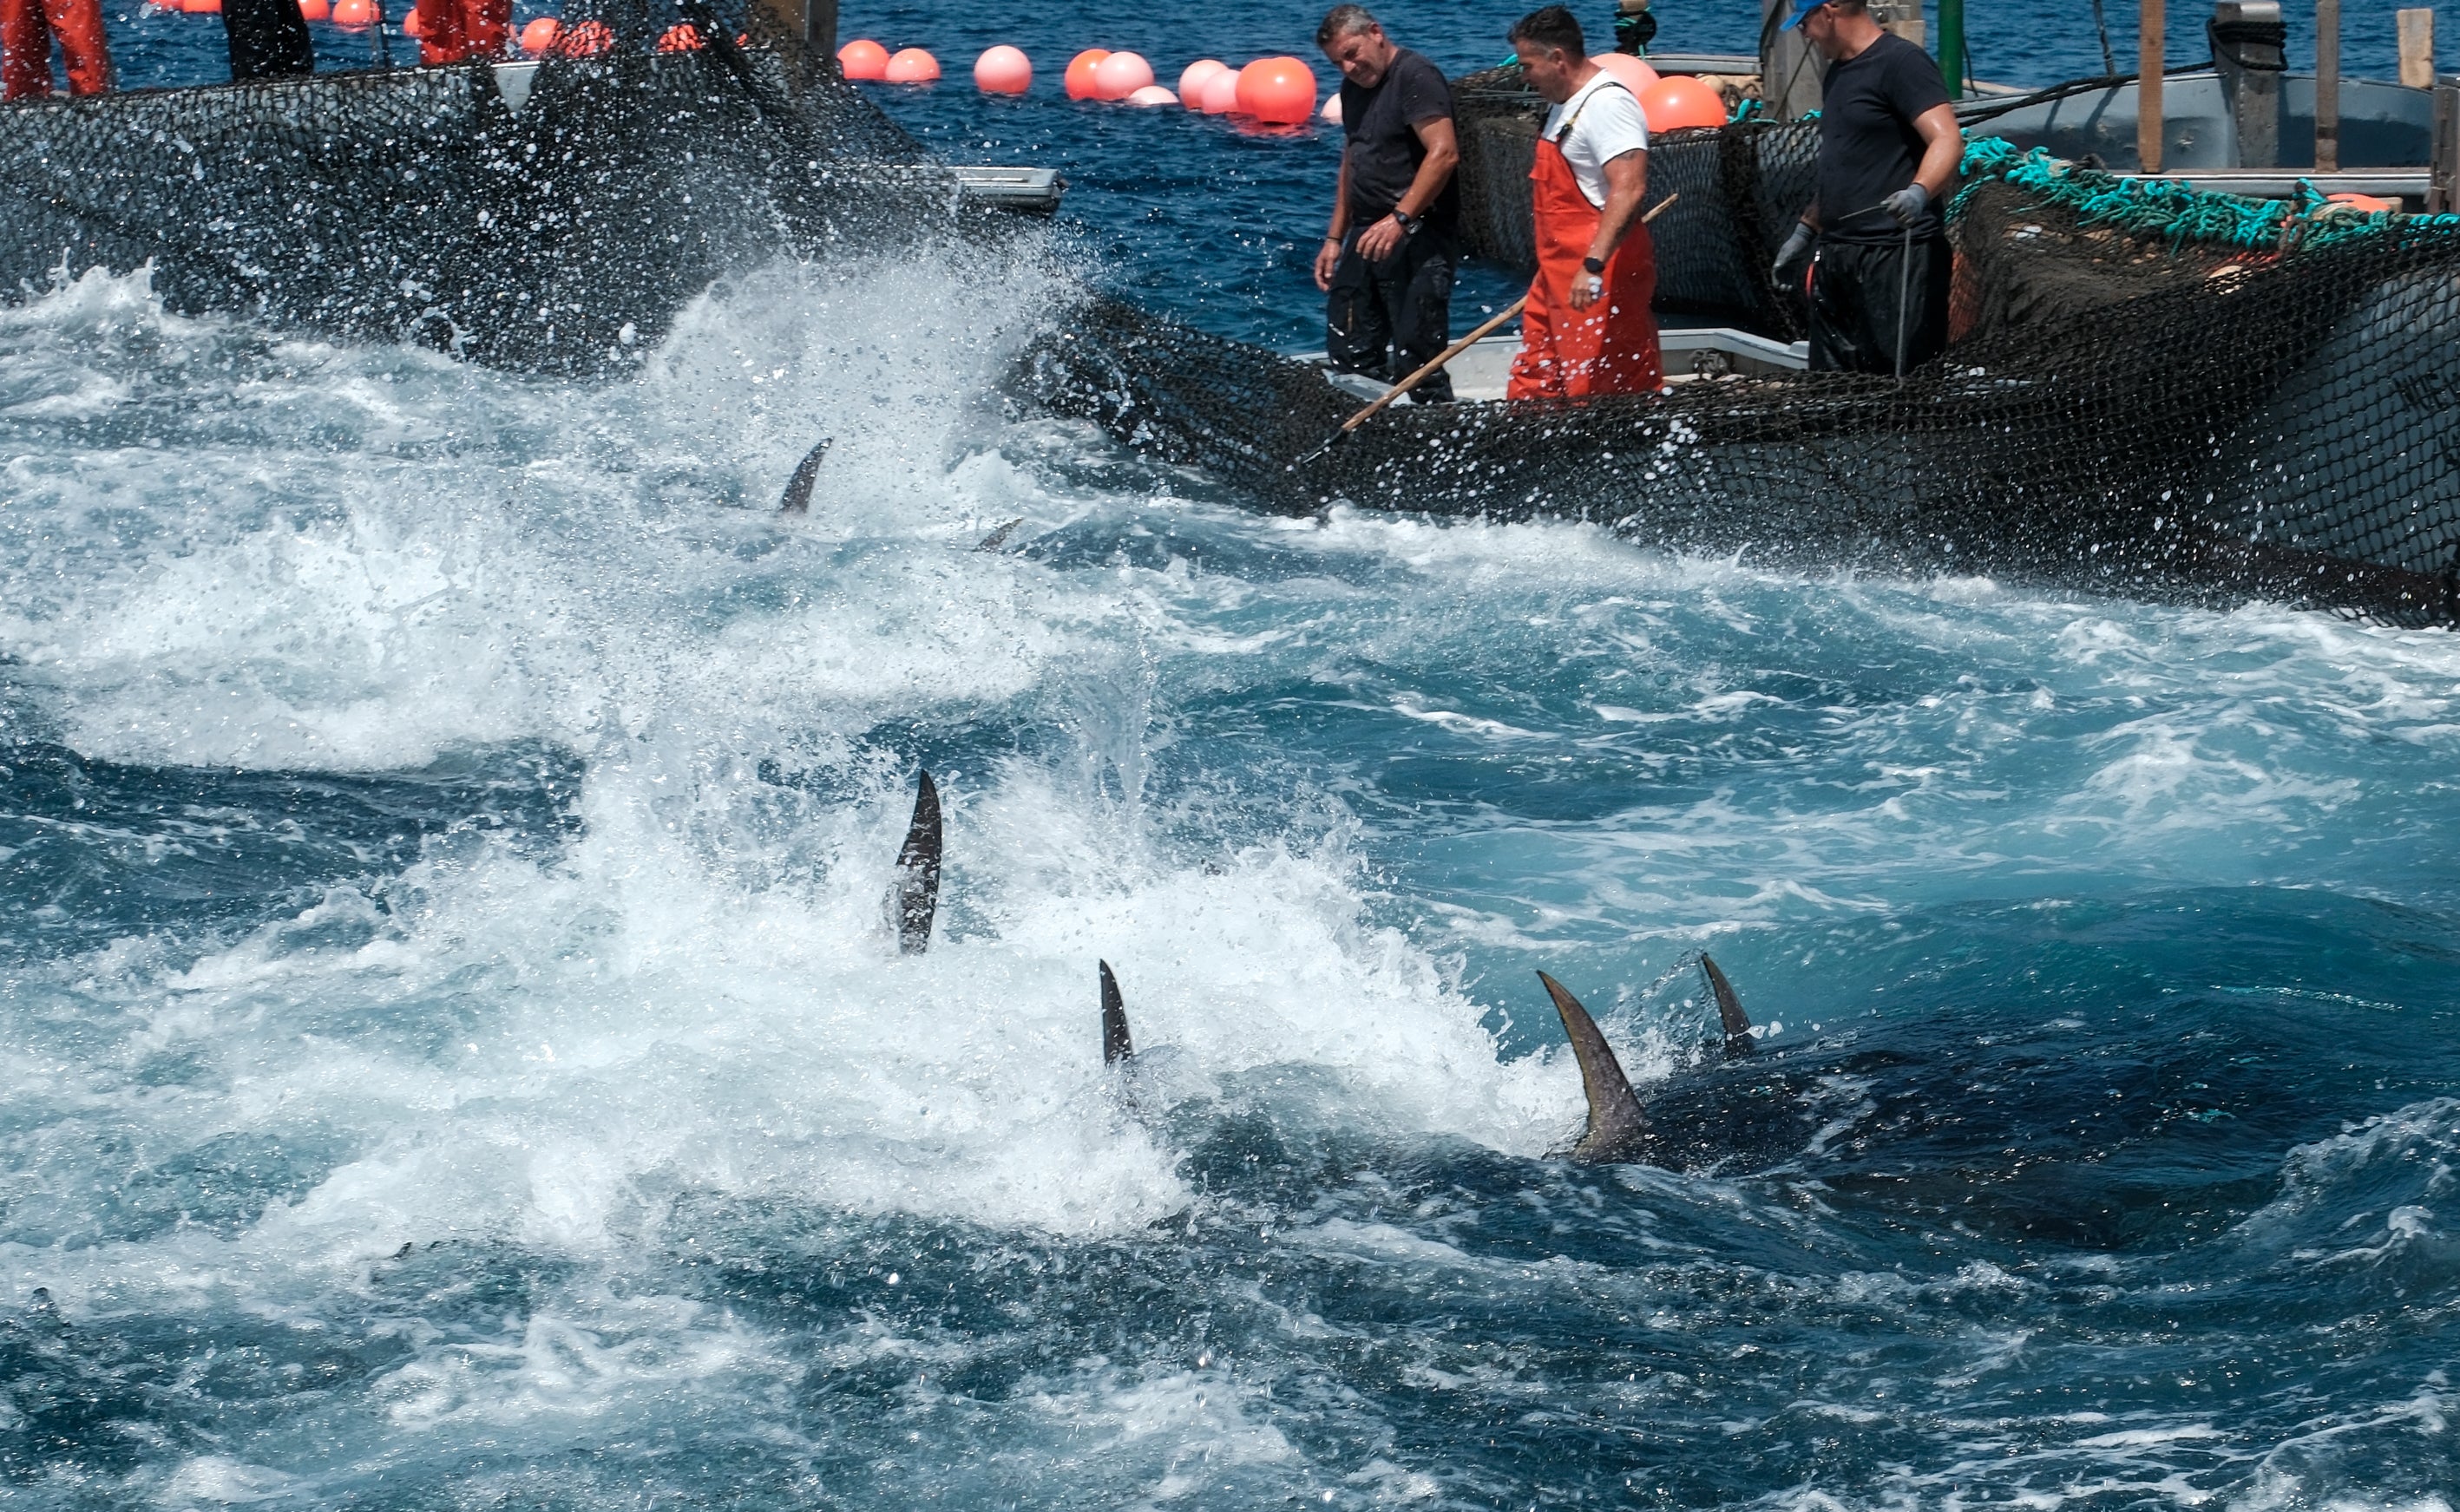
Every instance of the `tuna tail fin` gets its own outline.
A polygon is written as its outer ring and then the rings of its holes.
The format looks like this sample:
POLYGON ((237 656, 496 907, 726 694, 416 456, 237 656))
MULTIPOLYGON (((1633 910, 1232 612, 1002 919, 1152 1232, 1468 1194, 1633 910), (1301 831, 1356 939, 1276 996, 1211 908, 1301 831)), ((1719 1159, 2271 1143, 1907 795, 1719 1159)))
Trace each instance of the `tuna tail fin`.
POLYGON ((1135 1054, 1121 993, 1112 970, 1106 961, 1099 961, 1099 970, 1103 1059, 1106 1065, 1113 1065, 1133 1058, 1135 1054))
POLYGON ((780 513, 790 514, 803 514, 808 513, 809 503, 819 469, 833 443, 833 438, 823 437, 802 459, 792 475, 782 495, 780 513))
POLYGON ((1589 1112, 1584 1132, 1570 1152, 1573 1159, 1589 1163, 1625 1160, 1648 1136, 1648 1123, 1622 1067, 1591 1016, 1575 997, 1552 976, 1540 970, 1538 974, 1559 1011, 1581 1074, 1589 1112))
POLYGON ((1725 1053, 1729 1059, 1753 1054, 1756 1048, 1751 1023, 1729 981, 1712 959, 1704 953, 1700 958, 1701 967, 1718 1008, 1726 1039, 1725 1053))
POLYGON ((926 769, 920 774, 917 799, 907 833, 897 858, 897 875, 890 905, 902 955, 921 955, 927 949, 936 910, 943 844, 941 806, 935 784, 926 769))

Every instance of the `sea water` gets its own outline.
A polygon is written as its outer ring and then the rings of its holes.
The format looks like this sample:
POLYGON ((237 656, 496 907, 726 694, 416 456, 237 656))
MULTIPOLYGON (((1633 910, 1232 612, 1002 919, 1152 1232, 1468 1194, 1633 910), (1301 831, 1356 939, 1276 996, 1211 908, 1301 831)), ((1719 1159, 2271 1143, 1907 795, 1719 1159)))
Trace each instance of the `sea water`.
MULTIPOLYGON (((1982 580, 1792 573, 1640 550, 1592 527, 1258 516, 1231 480, 1163 469, 996 401, 1008 361, 1093 276, 1233 333, 1304 345, 1310 229, 1331 146, 1171 116, 979 101, 957 84, 888 103, 950 157, 1068 158, 1079 218, 1023 249, 757 271, 713 289, 631 377, 581 387, 166 312, 140 272, 87 273, 0 318, 0 1499, 30 1508, 1212 1506, 2449 1509, 2456 1493, 2460 1028, 2460 642, 2270 606, 2170 608, 1982 580), (1707 950, 1732 977, 1813 1130, 1776 1162, 1686 1173, 1565 1164, 1582 1100, 1538 968, 1589 1001, 1648 1100, 1701 1074, 1715 1022, 1693 962, 1707 950), (882 907, 920 767, 947 805, 943 908, 929 953, 901 956, 882 907), (1117 971, 1142 1062, 1127 1082, 1101 1066, 1095 962, 1117 971), (794 463, 836 437, 807 518, 773 513, 794 463)), ((1418 17, 1457 67, 1492 18, 1455 8, 1418 17)), ((1147 39, 1034 17, 1050 43, 1147 39)), ((1248 51, 1301 50, 1296 10, 1248 51)), ((938 43, 921 12, 863 28, 938 43)))

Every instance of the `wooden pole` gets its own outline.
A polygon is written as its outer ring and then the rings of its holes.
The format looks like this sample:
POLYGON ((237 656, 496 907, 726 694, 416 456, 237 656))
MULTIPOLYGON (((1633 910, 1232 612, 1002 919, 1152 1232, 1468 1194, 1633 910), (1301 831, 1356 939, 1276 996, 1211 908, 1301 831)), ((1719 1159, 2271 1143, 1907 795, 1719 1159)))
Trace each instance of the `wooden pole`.
POLYGON ((2162 84, 2165 56, 2165 0, 2140 0, 2139 29, 2137 144, 2140 171, 2154 175, 2161 171, 2164 136, 2162 84))
POLYGON ((2433 121, 2427 210, 2430 214, 2449 213, 2460 207, 2460 84, 2446 82, 2437 84, 2432 93, 2433 121))
POLYGON ((2314 169, 2328 174, 2339 170, 2340 0, 2316 0, 2317 32, 2317 69, 2315 86, 2315 132, 2314 169))
POLYGON ((2430 89, 2434 82, 2433 10, 2420 8, 2400 10, 2397 13, 2399 54, 2399 78, 2403 86, 2414 89, 2430 89))

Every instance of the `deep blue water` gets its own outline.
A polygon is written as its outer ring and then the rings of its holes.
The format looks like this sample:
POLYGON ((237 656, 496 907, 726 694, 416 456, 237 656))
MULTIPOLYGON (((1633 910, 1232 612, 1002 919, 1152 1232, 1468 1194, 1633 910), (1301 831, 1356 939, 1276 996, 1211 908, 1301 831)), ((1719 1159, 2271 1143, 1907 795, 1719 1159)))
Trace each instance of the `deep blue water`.
MULTIPOLYGON (((2460 641, 2265 606, 2185 610, 1961 580, 1790 574, 1639 550, 1591 528, 1265 519, 1238 509, 1238 482, 1144 467, 1075 426, 1008 417, 986 400, 1023 336, 1056 318, 1062 276, 1110 277, 1224 329, 1303 346, 1313 295, 1300 281, 1330 144, 945 86, 887 103, 949 156, 1066 166, 1073 216, 1044 248, 747 276, 697 305, 635 379, 582 388, 163 313, 139 276, 94 274, 0 320, 0 1499, 29 1507, 1526 1507, 2451 1509, 2460 1274, 2460 641), (1585 996, 1669 1125, 1792 1132, 1707 1171, 1568 1166, 1581 1098, 1535 969, 1585 996), (900 957, 880 907, 920 761, 949 805, 942 930, 929 955, 900 957), (1708 1063, 1697 952, 1712 950, 1767 1032, 1750 1066, 1708 1063), (1117 968, 1145 1063, 1126 1096, 1099 1065, 1094 960, 1117 968), (816 435, 838 441, 807 521, 768 508, 816 435)), ((1309 16, 926 17, 849 20, 964 58, 980 39, 1147 41, 1158 56, 1293 49, 1309 16)), ((1482 61, 1495 17, 1427 6, 1392 21, 1451 67, 1482 61)), ((2085 69, 2071 15, 2059 47, 2021 79, 2085 69)))

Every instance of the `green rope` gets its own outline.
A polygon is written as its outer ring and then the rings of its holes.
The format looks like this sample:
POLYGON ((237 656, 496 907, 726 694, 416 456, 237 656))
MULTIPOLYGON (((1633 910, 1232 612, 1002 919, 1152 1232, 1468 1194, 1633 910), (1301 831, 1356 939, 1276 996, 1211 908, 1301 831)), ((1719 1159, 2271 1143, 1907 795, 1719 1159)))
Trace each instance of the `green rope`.
POLYGON ((2174 249, 2190 243, 2227 246, 2248 251, 2277 252, 2292 242, 2300 249, 2313 249, 2395 231, 2460 233, 2460 214, 2401 217, 2389 212, 2315 214, 2327 199, 2302 178, 2292 200, 2271 200, 2199 191, 2186 181, 2126 177, 2053 158, 2041 147, 2023 152, 2002 137, 1979 137, 1967 142, 1962 164, 1964 185, 1949 203, 1950 218, 1961 216, 1978 184, 1992 178, 2013 184, 2074 213, 2080 225, 2110 227, 2165 240, 2174 249))

